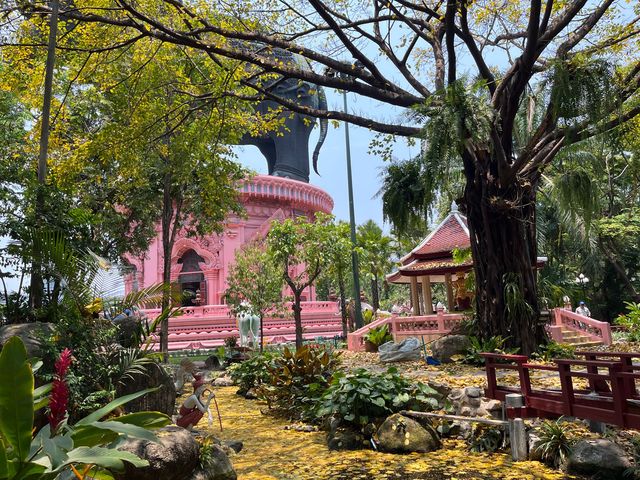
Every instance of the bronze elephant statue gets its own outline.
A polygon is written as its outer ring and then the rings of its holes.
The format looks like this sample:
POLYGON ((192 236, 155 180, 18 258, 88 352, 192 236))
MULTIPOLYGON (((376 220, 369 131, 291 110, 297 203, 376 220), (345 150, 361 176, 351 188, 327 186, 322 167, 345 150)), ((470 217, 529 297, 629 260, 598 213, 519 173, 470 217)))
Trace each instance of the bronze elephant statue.
MULTIPOLYGON (((305 182, 309 182, 309 140, 311 132, 316 124, 316 118, 288 110, 282 107, 275 100, 265 99, 255 105, 255 111, 263 115, 280 110, 279 114, 283 123, 278 129, 259 136, 245 135, 240 139, 240 144, 257 146, 267 160, 269 175, 285 177, 305 182)), ((327 102, 324 89, 320 86, 294 78, 272 77, 261 84, 262 88, 279 97, 314 109, 327 110, 327 102)), ((280 49, 267 49, 250 44, 254 50, 266 55, 275 56, 280 60, 289 64, 293 63, 304 69, 312 69, 308 61, 299 55, 280 49)), ((320 149, 326 138, 328 127, 328 119, 320 119, 320 134, 312 155, 313 167, 318 174, 317 163, 320 149)), ((244 48, 248 48, 245 43, 244 48)))

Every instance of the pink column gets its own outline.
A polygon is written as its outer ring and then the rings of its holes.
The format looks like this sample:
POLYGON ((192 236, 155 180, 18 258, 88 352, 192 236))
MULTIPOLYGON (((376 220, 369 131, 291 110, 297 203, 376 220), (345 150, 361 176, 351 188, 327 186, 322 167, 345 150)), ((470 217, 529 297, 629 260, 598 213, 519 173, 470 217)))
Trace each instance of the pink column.
POLYGON ((203 272, 207 283, 207 304, 212 305, 216 305, 221 303, 219 292, 218 277, 218 270, 211 270, 203 272))

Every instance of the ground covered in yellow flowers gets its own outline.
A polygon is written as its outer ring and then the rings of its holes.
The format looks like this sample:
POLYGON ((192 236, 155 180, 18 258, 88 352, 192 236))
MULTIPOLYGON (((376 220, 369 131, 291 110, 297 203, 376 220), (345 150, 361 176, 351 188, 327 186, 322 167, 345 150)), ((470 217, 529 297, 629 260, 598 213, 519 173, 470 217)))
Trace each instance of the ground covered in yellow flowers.
POLYGON ((225 387, 215 390, 224 427, 222 433, 216 423, 207 427, 203 420, 200 425, 205 432, 224 440, 241 440, 244 444, 243 450, 230 458, 240 480, 275 479, 280 480, 365 479, 466 480, 490 480, 495 479, 524 480, 543 479, 550 480, 574 478, 549 469, 537 462, 512 463, 508 454, 478 454, 469 452, 462 441, 446 441, 441 450, 425 454, 394 455, 375 452, 371 450, 351 451, 331 451, 326 447, 325 432, 301 432, 284 429, 289 423, 285 420, 261 413, 266 407, 264 403, 245 399, 235 394, 236 387, 225 387))

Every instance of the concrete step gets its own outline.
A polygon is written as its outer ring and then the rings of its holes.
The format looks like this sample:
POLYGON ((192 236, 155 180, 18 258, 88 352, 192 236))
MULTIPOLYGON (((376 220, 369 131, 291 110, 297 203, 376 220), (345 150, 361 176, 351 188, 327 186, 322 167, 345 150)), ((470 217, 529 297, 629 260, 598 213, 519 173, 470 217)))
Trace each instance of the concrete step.
POLYGON ((601 345, 604 344, 600 341, 586 341, 584 342, 576 343, 572 343, 573 346, 579 348, 589 347, 601 345))

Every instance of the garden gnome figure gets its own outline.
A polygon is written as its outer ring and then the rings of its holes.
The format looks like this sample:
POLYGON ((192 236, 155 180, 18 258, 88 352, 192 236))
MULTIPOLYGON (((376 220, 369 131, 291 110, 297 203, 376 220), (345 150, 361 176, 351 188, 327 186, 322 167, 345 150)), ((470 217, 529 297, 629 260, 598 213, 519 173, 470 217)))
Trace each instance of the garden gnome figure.
POLYGON ((211 415, 209 409, 209 405, 215 394, 210 390, 200 375, 195 375, 195 380, 193 383, 194 393, 185 400, 179 411, 176 421, 177 425, 191 431, 196 424, 201 420, 205 413, 207 413, 211 424, 211 415))
POLYGON ((578 306, 575 311, 577 314, 589 317, 591 316, 591 313, 584 301, 580 301, 578 306))

